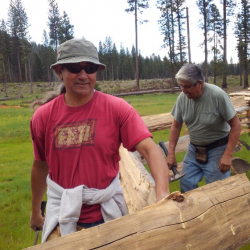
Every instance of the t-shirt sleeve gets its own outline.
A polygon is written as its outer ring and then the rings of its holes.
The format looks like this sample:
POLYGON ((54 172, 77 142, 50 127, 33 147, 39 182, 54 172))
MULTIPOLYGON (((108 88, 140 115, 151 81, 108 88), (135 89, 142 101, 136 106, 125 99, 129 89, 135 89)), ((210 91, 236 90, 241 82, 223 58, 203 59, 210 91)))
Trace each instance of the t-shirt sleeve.
POLYGON ((219 112, 221 116, 225 121, 229 121, 230 120, 236 115, 236 111, 228 95, 223 91, 222 95, 220 95, 219 112))
POLYGON ((130 151, 135 151, 135 150, 134 146, 145 138, 152 137, 152 135, 149 131, 144 122, 140 116, 134 108, 129 104, 124 101, 124 102, 121 103, 120 116, 119 122, 120 124, 120 138, 123 145, 126 148, 130 151))
POLYGON ((34 157, 35 160, 44 161, 46 161, 45 154, 45 138, 42 127, 43 127, 43 125, 42 118, 38 116, 40 115, 37 113, 35 113, 32 117, 30 123, 30 131, 32 140, 34 157))
POLYGON ((177 122, 182 123, 183 123, 182 115, 181 110, 181 96, 182 92, 178 97, 174 106, 171 112, 171 114, 177 122))

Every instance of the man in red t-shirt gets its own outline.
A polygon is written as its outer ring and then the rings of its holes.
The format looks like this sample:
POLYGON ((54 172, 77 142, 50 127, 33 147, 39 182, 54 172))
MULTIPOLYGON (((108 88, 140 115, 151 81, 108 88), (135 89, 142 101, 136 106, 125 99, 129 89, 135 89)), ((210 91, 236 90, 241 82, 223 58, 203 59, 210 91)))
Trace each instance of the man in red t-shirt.
POLYGON ((32 104, 34 108, 39 106, 31 119, 30 126, 34 152, 34 160, 31 175, 32 199, 31 229, 47 227, 43 235, 43 242, 47 240, 49 234, 58 223, 64 226, 64 235, 72 231, 69 225, 74 219, 76 224, 87 228, 126 214, 127 210, 119 183, 119 148, 121 144, 130 151, 136 150, 142 154, 147 161, 156 184, 156 202, 169 195, 168 168, 166 162, 160 150, 152 140, 152 136, 139 115, 132 106, 122 99, 94 90, 97 71, 104 70, 106 66, 99 62, 97 50, 92 43, 84 39, 72 39, 60 45, 58 49, 57 62, 51 66, 58 76, 64 82, 57 95, 53 93, 48 95, 43 101, 37 101, 32 104), (40 204, 48 184, 48 206, 45 224, 44 219, 41 215, 40 204), (108 207, 114 214, 114 218, 104 210, 108 207))

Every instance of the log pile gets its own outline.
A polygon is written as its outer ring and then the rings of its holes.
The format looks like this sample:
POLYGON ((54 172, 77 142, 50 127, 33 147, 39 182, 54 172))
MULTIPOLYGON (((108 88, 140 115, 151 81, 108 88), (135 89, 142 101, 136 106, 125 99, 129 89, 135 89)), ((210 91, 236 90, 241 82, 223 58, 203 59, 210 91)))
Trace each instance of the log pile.
POLYGON ((250 92, 239 92, 235 93, 229 94, 236 110, 241 122, 242 126, 246 126, 246 127, 250 128, 250 92), (245 95, 249 94, 248 95, 248 96, 245 95))
POLYGON ((166 198, 158 203, 139 211, 95 227, 77 232, 45 243, 28 248, 30 250, 90 250, 96 249, 103 250, 115 250, 119 249, 128 250, 163 250, 170 249, 181 250, 186 249, 198 250, 202 249, 211 250, 218 249, 222 250, 231 249, 238 249, 250 241, 250 212, 249 208, 250 200, 250 183, 245 174, 233 176, 222 181, 215 182, 191 191, 181 195, 177 191, 170 199, 166 198))
POLYGON ((244 97, 245 103, 248 105, 250 105, 250 91, 240 91, 242 92, 238 92, 230 93, 229 95, 230 97, 241 96, 239 97, 244 97))

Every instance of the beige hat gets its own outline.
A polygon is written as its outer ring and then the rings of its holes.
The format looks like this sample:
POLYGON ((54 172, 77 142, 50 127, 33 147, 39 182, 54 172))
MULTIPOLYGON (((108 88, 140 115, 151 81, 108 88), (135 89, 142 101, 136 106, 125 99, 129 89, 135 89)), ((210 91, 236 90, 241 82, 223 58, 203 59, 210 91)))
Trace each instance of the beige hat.
POLYGON ((50 68, 53 69, 56 65, 63 64, 73 63, 88 62, 95 63, 93 64, 99 65, 98 71, 103 70, 105 70, 106 66, 106 65, 100 63, 99 60, 98 56, 98 52, 96 48, 93 43, 84 39, 72 39, 65 42, 60 45, 59 46, 57 50, 57 61, 56 63, 51 65, 50 68))

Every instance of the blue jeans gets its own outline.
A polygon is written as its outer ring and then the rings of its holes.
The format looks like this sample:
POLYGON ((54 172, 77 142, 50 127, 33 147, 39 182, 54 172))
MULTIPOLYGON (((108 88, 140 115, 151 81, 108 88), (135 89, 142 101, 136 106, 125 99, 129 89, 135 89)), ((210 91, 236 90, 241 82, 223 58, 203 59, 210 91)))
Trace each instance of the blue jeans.
POLYGON ((78 225, 85 228, 90 228, 104 223, 104 220, 100 220, 102 221, 98 221, 93 223, 84 223, 78 222, 77 225, 78 225))
POLYGON ((195 147, 191 144, 189 144, 186 153, 183 163, 182 172, 180 173, 188 173, 184 177, 180 179, 180 186, 183 193, 198 187, 198 184, 202 179, 204 175, 205 177, 206 184, 210 183, 230 177, 231 173, 230 170, 224 174, 220 172, 219 168, 218 168, 220 160, 224 152, 227 145, 221 146, 208 151, 208 161, 205 165, 200 163, 195 160, 195 147))

